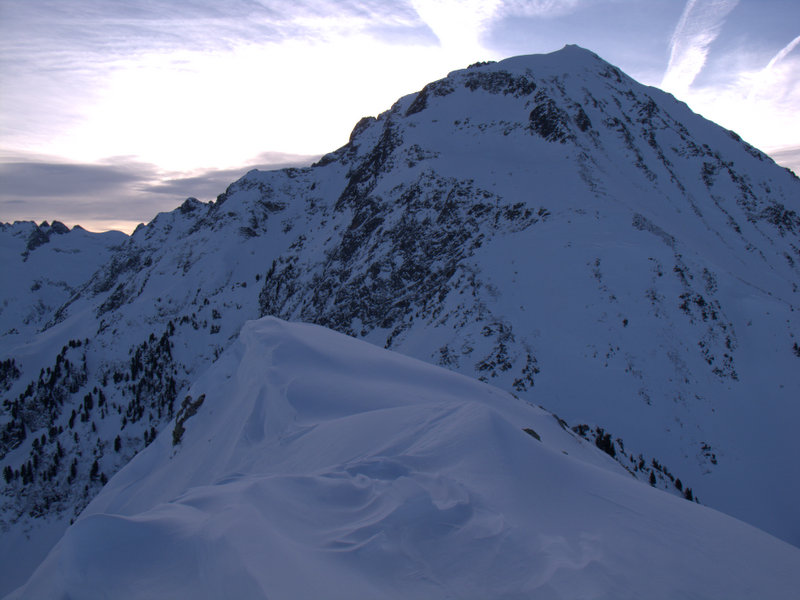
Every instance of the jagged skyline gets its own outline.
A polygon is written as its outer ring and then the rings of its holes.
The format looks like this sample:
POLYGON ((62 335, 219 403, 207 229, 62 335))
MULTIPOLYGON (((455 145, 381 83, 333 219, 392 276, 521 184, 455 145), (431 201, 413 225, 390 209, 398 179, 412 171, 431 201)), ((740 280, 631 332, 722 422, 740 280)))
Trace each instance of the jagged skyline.
POLYGON ((647 84, 661 86, 705 116, 727 127, 797 171, 797 123, 800 32, 793 30, 800 8, 793 2, 740 0, 672 2, 609 1, 599 2, 410 0, 402 3, 307 1, 287 7, 271 2, 236 1, 220 5, 199 0, 179 5, 148 2, 5 2, 0 3, 0 82, 5 93, 0 101, 0 179, 0 221, 55 219, 97 230, 117 228, 127 231, 192 195, 207 201, 250 167, 266 168, 304 164, 344 143, 358 118, 385 110, 398 97, 475 61, 556 50, 568 42, 585 46, 647 84))

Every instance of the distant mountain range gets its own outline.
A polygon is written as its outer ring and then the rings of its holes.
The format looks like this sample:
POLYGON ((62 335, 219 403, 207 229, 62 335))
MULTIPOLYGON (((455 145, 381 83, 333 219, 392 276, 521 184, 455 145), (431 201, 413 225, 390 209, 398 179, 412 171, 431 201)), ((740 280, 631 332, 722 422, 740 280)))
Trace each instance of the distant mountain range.
POLYGON ((704 119, 665 92, 640 85, 589 51, 570 45, 557 53, 472 65, 403 98, 379 117, 360 120, 346 145, 308 168, 249 173, 209 204, 190 199, 127 236, 21 222, 0 227, 4 287, 0 317, 0 466, 3 470, 0 563, 7 591, 20 584, 109 479, 154 439, 160 449, 145 454, 164 461, 192 388, 238 338, 245 322, 265 316, 314 323, 481 380, 554 413, 570 432, 589 441, 586 457, 603 451, 638 480, 734 516, 795 545, 800 545, 794 429, 800 415, 800 180, 734 134, 704 119))

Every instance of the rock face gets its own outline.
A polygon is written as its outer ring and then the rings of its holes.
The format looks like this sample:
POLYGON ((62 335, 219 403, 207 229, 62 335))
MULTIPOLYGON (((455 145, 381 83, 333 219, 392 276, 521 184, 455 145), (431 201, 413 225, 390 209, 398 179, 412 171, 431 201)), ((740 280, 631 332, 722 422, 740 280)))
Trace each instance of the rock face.
MULTIPOLYGON (((795 544, 800 543, 793 437, 800 392, 800 181, 765 155, 657 89, 642 86, 585 49, 569 47, 550 55, 519 57, 458 71, 400 100, 386 113, 358 122, 348 144, 308 168, 248 173, 208 205, 192 199, 140 228, 64 298, 37 317, 36 327, 8 329, 0 339, 4 394, 0 460, 4 466, 3 523, 8 531, 77 515, 107 479, 162 430, 171 431, 189 385, 230 345, 246 320, 268 315, 315 323, 491 383, 555 412, 641 479, 741 518, 795 544)), ((49 246, 35 244, 28 251, 27 265, 49 246)))

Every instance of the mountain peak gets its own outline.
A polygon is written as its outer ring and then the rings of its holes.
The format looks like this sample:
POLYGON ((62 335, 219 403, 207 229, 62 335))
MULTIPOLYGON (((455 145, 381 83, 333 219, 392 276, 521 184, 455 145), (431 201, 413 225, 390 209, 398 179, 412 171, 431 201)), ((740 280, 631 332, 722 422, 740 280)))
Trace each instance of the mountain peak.
POLYGON ((560 66, 572 67, 593 65, 598 63, 605 64, 609 64, 590 50, 576 44, 566 44, 560 49, 548 53, 527 55, 522 55, 501 60, 497 64, 503 64, 520 60, 524 60, 556 63, 560 66))
MULTIPOLYGON (((617 69, 591 51, 575 44, 568 44, 558 50, 548 53, 541 54, 519 55, 494 62, 482 63, 477 63, 478 68, 498 71, 527 72, 534 76, 560 76, 566 74, 573 76, 578 75, 586 71, 600 72, 612 68, 617 69)), ((474 66, 467 69, 455 71, 449 75, 476 68, 474 66)))

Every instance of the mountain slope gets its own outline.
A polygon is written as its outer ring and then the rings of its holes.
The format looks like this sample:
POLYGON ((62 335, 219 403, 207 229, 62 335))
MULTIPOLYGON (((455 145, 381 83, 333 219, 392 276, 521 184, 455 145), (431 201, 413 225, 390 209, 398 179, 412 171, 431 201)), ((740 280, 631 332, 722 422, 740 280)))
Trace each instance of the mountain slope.
POLYGON ((218 598, 376 597, 381 598, 574 598, 589 593, 598 598, 738 598, 756 594, 786 599, 800 582, 798 549, 717 512, 674 498, 636 481, 607 456, 561 426, 553 416, 494 388, 317 327, 265 319, 245 324, 238 342, 192 387, 183 405, 195 407, 178 428, 165 432, 112 479, 71 528, 24 589, 11 597, 218 598))
MULTIPOLYGON (((551 55, 520 57, 458 71, 397 102, 387 113, 358 122, 348 144, 309 168, 248 173, 210 205, 192 199, 140 228, 58 308, 42 316, 39 329, 0 337, 0 358, 5 363, 0 457, 6 478, 2 499, 4 541, 26 532, 34 539, 43 523, 76 517, 109 477, 174 421, 185 391, 232 342, 246 320, 266 315, 319 324, 492 383, 559 414, 638 477, 743 519, 795 544, 800 544, 793 426, 800 415, 800 322, 797 316, 800 249, 800 181, 758 151, 657 89, 643 87, 588 51, 569 46, 551 55)), ((0 541, 12 563, 17 555, 0 541)))

